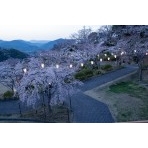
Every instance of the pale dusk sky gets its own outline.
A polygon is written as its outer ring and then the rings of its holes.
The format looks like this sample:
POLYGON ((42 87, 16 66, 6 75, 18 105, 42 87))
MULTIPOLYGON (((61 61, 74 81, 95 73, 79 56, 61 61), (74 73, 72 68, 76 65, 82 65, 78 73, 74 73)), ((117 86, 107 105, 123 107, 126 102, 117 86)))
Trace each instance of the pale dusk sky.
MULTIPOLYGON (((69 38, 71 34, 75 33, 79 30, 83 28, 84 25, 6 25, 4 26, 0 25, 0 40, 14 40, 18 39, 27 40, 54 40, 60 38, 69 38)), ((86 27, 91 27, 93 31, 97 31, 98 30, 100 26, 98 25, 86 25, 86 27)))

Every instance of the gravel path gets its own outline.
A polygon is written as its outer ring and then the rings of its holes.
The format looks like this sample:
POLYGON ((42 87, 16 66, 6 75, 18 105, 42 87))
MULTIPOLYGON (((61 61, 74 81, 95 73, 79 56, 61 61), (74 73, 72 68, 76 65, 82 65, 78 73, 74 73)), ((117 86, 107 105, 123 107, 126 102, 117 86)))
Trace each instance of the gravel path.
POLYGON ((86 94, 80 93, 72 97, 72 104, 73 118, 73 122, 76 123, 107 123, 114 122, 114 121, 108 108, 106 105, 96 100, 91 98, 91 97, 84 95, 86 94))
POLYGON ((98 77, 93 78, 89 80, 85 81, 83 87, 81 87, 82 92, 72 97, 71 100, 73 115, 73 122, 80 123, 109 123, 114 122, 113 118, 108 108, 105 104, 90 97, 84 94, 83 92, 94 88, 99 86, 105 83, 115 80, 119 78, 135 71, 136 69, 137 71, 137 67, 127 66, 129 67, 112 72, 109 73, 98 77))
POLYGON ((111 72, 108 73, 98 77, 93 78, 85 82, 84 81, 84 85, 82 89, 84 91, 86 91, 92 89, 106 83, 117 79, 124 76, 129 74, 137 70, 137 67, 131 66, 126 66, 128 67, 124 68, 111 72))

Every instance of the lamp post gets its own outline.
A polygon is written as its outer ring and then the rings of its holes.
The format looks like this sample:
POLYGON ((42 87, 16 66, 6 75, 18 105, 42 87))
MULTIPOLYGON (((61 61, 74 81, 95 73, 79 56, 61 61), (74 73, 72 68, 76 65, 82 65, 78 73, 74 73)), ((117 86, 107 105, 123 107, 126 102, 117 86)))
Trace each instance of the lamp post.
POLYGON ((94 68, 93 64, 94 66, 94 61, 90 61, 91 65, 91 67, 89 68, 93 69, 94 68))
POLYGON ((114 55, 115 61, 115 67, 117 64, 117 55, 114 55))
POLYGON ((99 61, 99 70, 101 67, 101 62, 103 61, 102 57, 99 61))

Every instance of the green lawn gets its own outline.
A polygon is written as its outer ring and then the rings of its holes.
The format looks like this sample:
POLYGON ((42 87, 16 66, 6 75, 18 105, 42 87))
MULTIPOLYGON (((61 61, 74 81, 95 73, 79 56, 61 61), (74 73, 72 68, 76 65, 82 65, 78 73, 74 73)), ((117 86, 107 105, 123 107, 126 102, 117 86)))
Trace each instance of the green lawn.
MULTIPOLYGON (((109 87, 109 91, 114 93, 117 94, 121 94, 119 95, 125 94, 129 95, 129 98, 127 97, 123 100, 127 102, 126 103, 122 103, 122 106, 118 106, 118 103, 114 105, 117 109, 118 113, 117 117, 117 121, 130 121, 131 119, 140 120, 148 120, 148 89, 139 85, 140 84, 135 83, 131 81, 126 81, 128 82, 122 82, 112 85, 109 87), (137 103, 135 102, 139 102, 139 104, 137 103), (131 98, 132 96, 132 100, 131 98)), ((116 101, 119 102, 120 100, 116 101)), ((122 99, 121 102, 123 101, 122 99)))
POLYGON ((133 82, 129 81, 127 82, 123 82, 115 84, 110 86, 110 91, 116 93, 126 93, 130 95, 131 96, 140 98, 146 100, 148 99, 148 90, 144 87, 140 86, 137 84, 133 82))

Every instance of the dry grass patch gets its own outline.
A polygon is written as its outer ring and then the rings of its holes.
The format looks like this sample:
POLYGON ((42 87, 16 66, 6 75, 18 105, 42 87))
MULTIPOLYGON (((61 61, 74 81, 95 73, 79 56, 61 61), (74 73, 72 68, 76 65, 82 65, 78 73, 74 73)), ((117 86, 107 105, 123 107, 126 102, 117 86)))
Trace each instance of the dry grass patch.
POLYGON ((112 85, 109 87, 101 88, 103 89, 96 88, 92 90, 87 91, 84 93, 94 98, 95 99, 104 103, 107 104, 116 122, 139 121, 137 120, 148 120, 148 89, 133 82, 127 81, 129 82, 122 82, 112 85))

